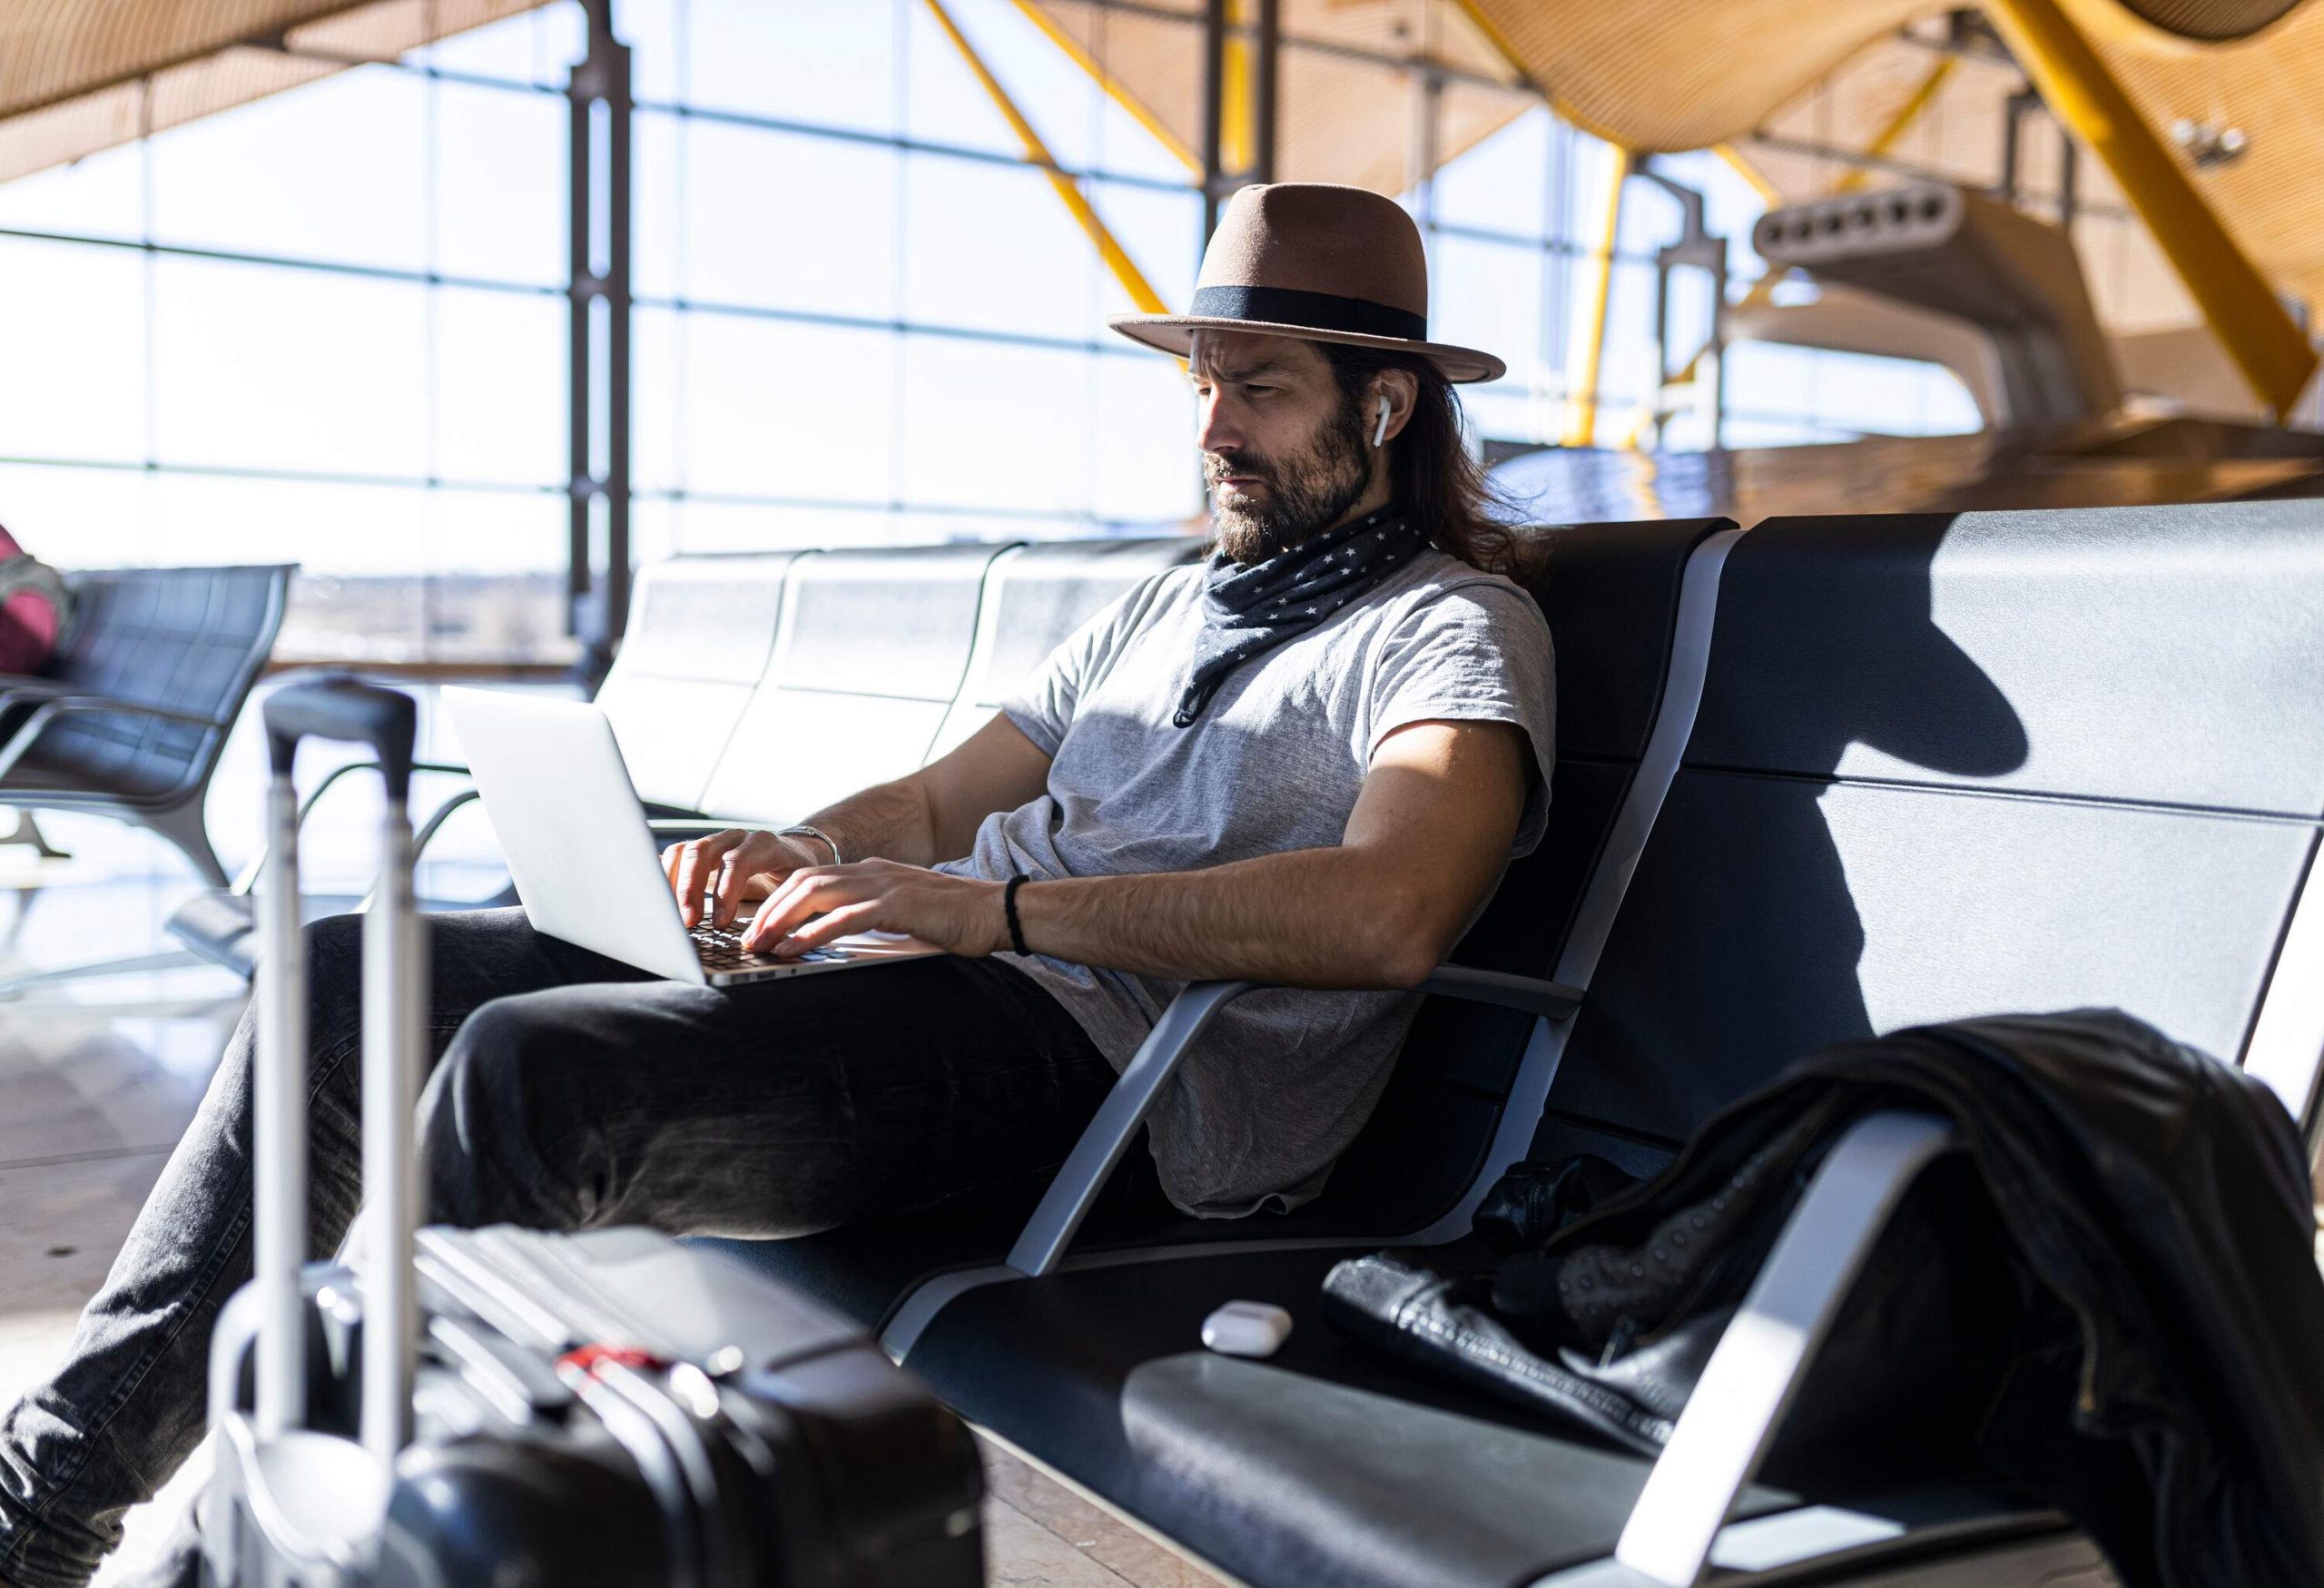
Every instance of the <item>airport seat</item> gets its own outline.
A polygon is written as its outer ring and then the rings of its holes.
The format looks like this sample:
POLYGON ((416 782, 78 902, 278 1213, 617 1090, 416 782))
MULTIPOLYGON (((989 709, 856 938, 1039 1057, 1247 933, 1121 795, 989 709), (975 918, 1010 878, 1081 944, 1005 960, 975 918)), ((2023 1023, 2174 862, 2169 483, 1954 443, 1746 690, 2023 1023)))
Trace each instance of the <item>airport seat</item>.
POLYGON ((674 812, 695 812, 772 655, 787 573, 799 553, 687 556, 648 566, 638 572, 623 646, 595 698, 609 717, 639 796, 649 804, 674 812))
POLYGON ((290 566, 87 570, 66 575, 75 597, 76 618, 64 647, 39 677, 0 676, 0 803, 28 808, 94 813, 146 826, 173 843, 212 885, 227 881, 203 825, 203 797, 229 731, 271 649, 285 611, 290 566))
POLYGON ((1198 555, 1197 538, 1170 537, 679 557, 641 569, 621 652, 595 699, 608 715, 640 795, 672 831, 692 815, 768 824, 797 819, 868 783, 911 770, 963 741, 1071 630, 1141 579, 1198 555))
POLYGON ((1032 543, 1003 551, 988 576, 975 643, 963 680, 931 747, 931 760, 969 737, 1015 692, 1055 647, 1097 613, 1147 577, 1197 557, 1204 543, 1191 536, 1032 543))
MULTIPOLYGON (((848 699, 847 690, 900 689, 901 702, 872 698, 866 716, 835 739, 852 747, 847 766, 920 761, 937 717, 950 707, 971 646, 980 571, 1000 547, 979 546, 874 552, 781 552, 688 555, 640 569, 622 646, 597 695, 648 814, 690 831, 710 824, 708 794, 750 714, 753 731, 783 732, 802 712, 799 700, 848 699), (869 660, 851 675, 815 672, 850 645, 869 660), (900 656, 879 638, 900 617, 910 636, 900 656)), ((738 749, 729 786, 743 808, 718 804, 714 815, 766 821, 812 811, 831 775, 823 757, 789 755, 779 741, 772 749, 738 749)), ((172 916, 169 931, 195 956, 248 976, 252 971, 254 863, 233 884, 192 900, 172 916)), ((418 835, 421 846, 450 813, 476 796, 468 785, 437 807, 418 835)), ((349 765, 309 791, 304 806, 310 807, 349 765)), ((463 765, 427 762, 421 769, 465 777, 463 765)))
POLYGON ((968 671, 987 573, 1008 547, 981 543, 819 552, 804 555, 789 568, 771 657, 703 792, 699 808, 709 814, 768 825, 793 822, 860 788, 908 773, 924 763, 968 671))
MULTIPOLYGON (((1642 1172, 1657 1169, 1705 1116, 1814 1046, 1925 1021, 2004 1011, 2116 1005, 2248 1068, 2307 1119, 2324 1029, 2312 992, 2324 944, 2324 884, 2314 863, 2324 823, 2324 701, 2310 686, 2324 640, 2324 537, 2308 503, 1769 521, 1730 543, 1697 697, 1673 672, 1657 718, 1689 725, 1531 1135, 1541 1157, 1591 1150, 1642 1172)), ((1039 1278, 1001 1268, 946 1276, 906 1303, 905 1362, 965 1415, 1252 1584, 1645 1584, 1658 1580, 1608 1560, 1651 1464, 1351 1346, 1319 1321, 1317 1287, 1346 1246, 1245 1221, 1230 1237, 1141 1249, 1084 1245, 1039 1278), (1297 1320, 1285 1350, 1265 1364, 1214 1360, 1197 1345, 1200 1318, 1235 1298, 1276 1301, 1297 1320)), ((1929 1470, 1923 1452, 1867 1447, 1812 1484, 1748 1494, 1713 1559, 1786 1575, 1848 1571, 1847 1581, 2093 1584, 2095 1554, 2062 1520, 1971 1468, 1929 1470)), ((1442 1219, 1433 1257, 1457 1269, 1482 1254, 1442 1219)), ((1582 631, 1560 631, 1561 673, 1590 649, 1582 631)))
MULTIPOLYGON (((1547 574, 1534 585, 1556 638, 1558 739, 1548 834, 1539 851, 1512 867, 1494 899, 1452 957, 1461 964, 1537 977, 1578 975, 1574 924, 1591 879, 1626 871, 1625 858, 1607 859, 1615 824, 1652 735, 1677 635, 1682 576, 1703 544, 1730 528, 1722 519, 1561 528, 1548 532, 1547 574)), ((1317 1200, 1290 1214, 1233 1221, 1159 1217, 1133 1198, 1102 1198, 1083 1235, 1083 1250, 1098 1251, 1217 1241, 1396 1238, 1462 1218, 1497 1149, 1503 1162, 1529 1139, 1538 1095, 1510 1127, 1503 1110, 1526 1055, 1531 1022, 1510 1011, 1443 998, 1425 999, 1378 1107, 1317 1200)), ((890 1328, 903 1300, 931 1277, 999 1264, 1040 1198, 1047 1177, 1033 1176, 1009 1189, 912 1216, 787 1241, 732 1243, 743 1258, 852 1312, 869 1326, 890 1328)), ((1532 1070, 1543 1079, 1555 1055, 1538 1054, 1532 1070)), ((1059 614, 1056 638, 1079 620, 1059 614)), ((1049 549, 1061 565, 1077 554, 1062 547, 1049 549)))

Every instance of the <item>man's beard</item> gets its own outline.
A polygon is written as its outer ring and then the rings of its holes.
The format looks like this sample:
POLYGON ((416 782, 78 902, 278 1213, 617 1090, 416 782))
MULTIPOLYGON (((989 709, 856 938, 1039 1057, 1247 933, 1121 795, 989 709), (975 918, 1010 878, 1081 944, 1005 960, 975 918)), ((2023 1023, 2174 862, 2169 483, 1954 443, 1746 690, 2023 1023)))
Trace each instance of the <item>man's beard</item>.
POLYGON ((1279 554, 1339 521, 1362 498, 1370 482, 1362 420, 1354 403, 1344 396, 1311 446, 1284 460, 1268 459, 1245 450, 1204 455, 1204 472, 1212 492, 1212 518, 1217 546, 1236 564, 1248 566, 1279 554), (1256 500, 1246 491, 1231 506, 1218 494, 1221 478, 1230 474, 1253 477, 1259 493, 1256 500))

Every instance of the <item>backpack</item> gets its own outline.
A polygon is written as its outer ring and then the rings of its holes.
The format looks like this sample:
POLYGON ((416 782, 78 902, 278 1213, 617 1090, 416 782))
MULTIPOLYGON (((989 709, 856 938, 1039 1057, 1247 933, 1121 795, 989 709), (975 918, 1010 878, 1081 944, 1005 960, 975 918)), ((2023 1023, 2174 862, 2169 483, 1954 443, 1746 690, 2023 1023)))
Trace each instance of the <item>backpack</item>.
POLYGON ((0 528, 0 675, 36 675, 44 668, 70 626, 74 597, 57 570, 28 555, 5 528, 0 528))

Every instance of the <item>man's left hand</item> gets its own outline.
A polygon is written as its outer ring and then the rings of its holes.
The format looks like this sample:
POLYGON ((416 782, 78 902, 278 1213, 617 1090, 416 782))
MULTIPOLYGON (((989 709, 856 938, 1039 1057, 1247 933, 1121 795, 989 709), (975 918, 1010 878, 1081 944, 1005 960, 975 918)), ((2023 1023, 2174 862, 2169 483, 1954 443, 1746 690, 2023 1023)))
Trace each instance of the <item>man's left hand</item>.
POLYGON ((978 957, 1009 946, 1001 883, 952 875, 891 861, 876 859, 835 866, 810 867, 791 873, 761 906, 743 939, 745 949, 790 958, 852 933, 875 931, 906 933, 953 953, 978 957))

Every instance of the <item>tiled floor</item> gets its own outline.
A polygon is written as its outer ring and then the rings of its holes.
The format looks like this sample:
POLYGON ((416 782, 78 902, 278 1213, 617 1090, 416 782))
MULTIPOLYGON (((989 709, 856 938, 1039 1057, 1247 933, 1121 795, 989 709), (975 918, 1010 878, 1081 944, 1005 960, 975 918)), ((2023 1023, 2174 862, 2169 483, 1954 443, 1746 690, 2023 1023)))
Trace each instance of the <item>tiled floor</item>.
MULTIPOLYGON (((95 1287, 199 1100, 245 994, 238 978, 202 966, 74 981, 0 1003, 0 1403, 46 1372, 64 1350, 78 1307, 95 1287)), ((183 863, 156 842, 101 822, 47 819, 42 824, 75 859, 44 870, 37 892, 9 887, 17 858, 0 849, 0 975, 167 946, 160 923, 197 886, 183 863)), ((997 1447, 987 1446, 989 1583, 1049 1588, 1206 1588, 1221 1581, 997 1447)), ((306 850, 310 885, 323 892, 359 892, 373 805, 352 790, 335 814, 327 804, 306 850)), ((481 898, 497 888, 487 830, 471 811, 446 827, 441 861, 422 875, 423 891, 446 897, 481 898)), ((249 746, 238 745, 212 797, 213 825, 230 869, 246 857, 254 833, 258 769, 249 746)), ((116 1584, 160 1545, 200 1484, 206 1463, 199 1456, 155 1504, 133 1514, 128 1543, 98 1582, 116 1584)))

